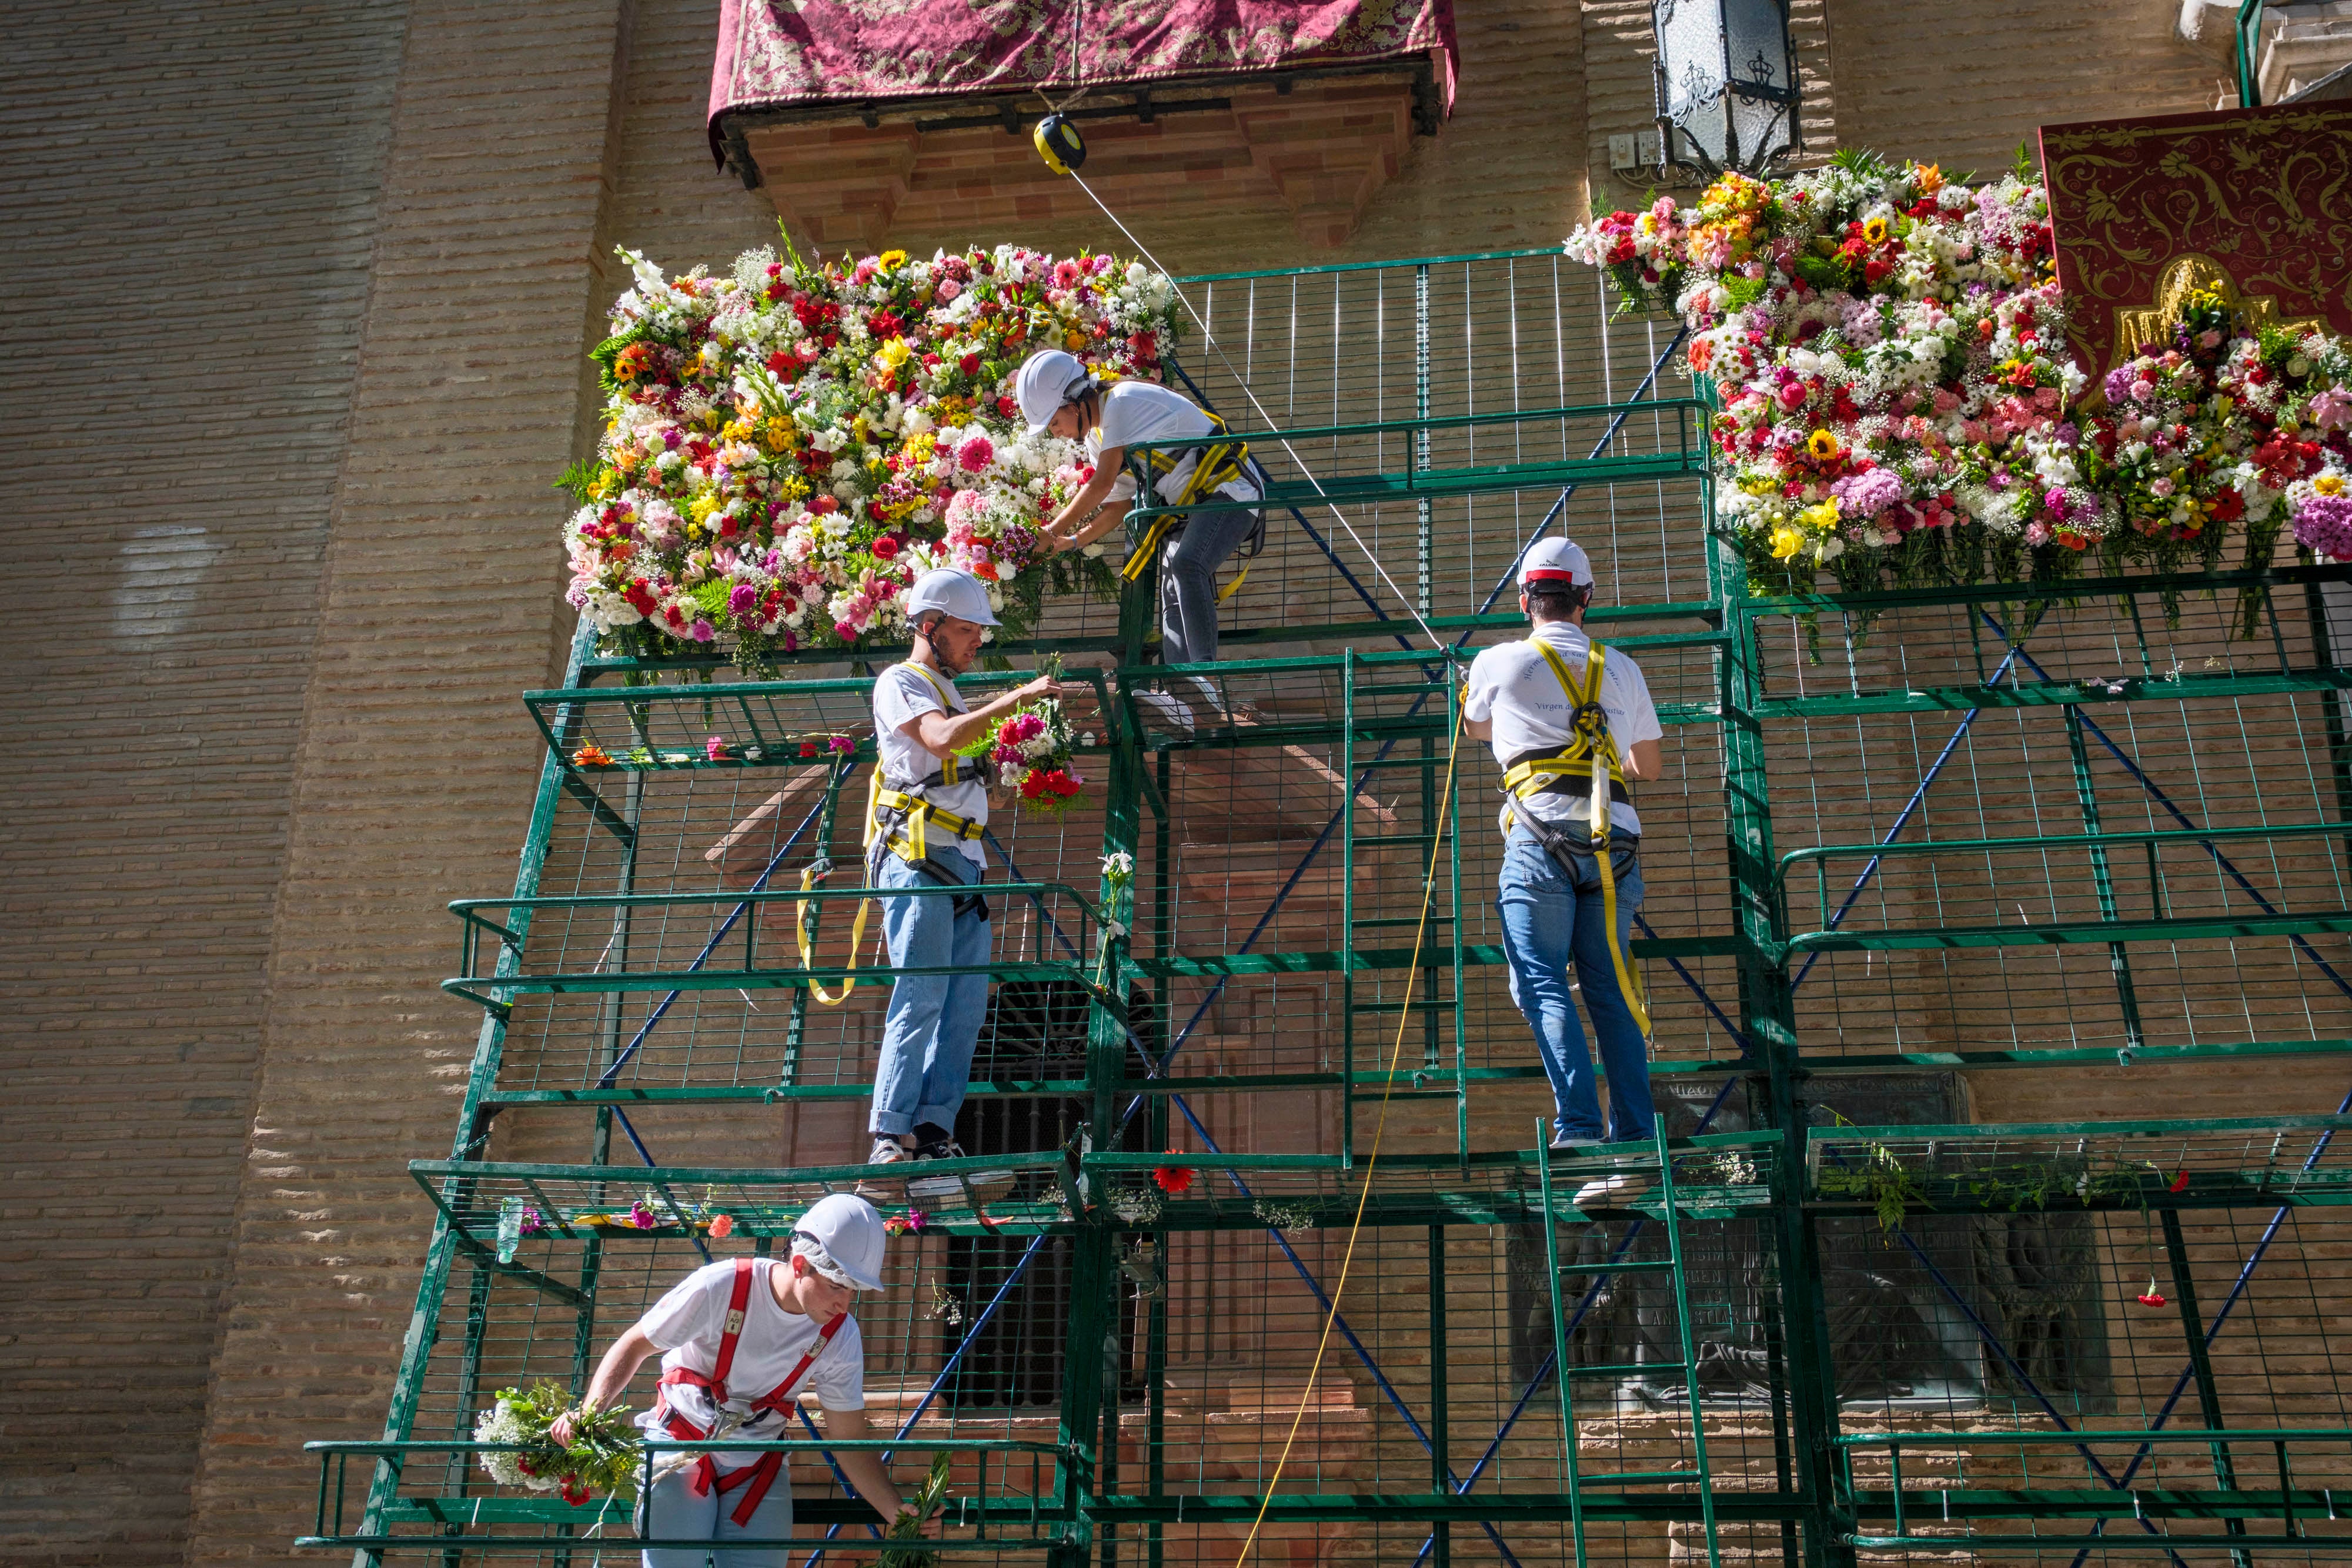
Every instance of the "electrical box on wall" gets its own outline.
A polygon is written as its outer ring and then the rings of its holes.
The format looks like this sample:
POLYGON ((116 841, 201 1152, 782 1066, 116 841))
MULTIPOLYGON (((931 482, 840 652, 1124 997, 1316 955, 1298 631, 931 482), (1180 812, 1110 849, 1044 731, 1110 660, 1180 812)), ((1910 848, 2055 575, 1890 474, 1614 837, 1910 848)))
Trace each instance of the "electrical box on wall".
POLYGON ((1613 134, 1609 139, 1611 171, 1633 179, 1662 185, 1673 185, 1692 183, 1689 170, 1666 164, 1661 133, 1655 127, 1637 131, 1613 134))

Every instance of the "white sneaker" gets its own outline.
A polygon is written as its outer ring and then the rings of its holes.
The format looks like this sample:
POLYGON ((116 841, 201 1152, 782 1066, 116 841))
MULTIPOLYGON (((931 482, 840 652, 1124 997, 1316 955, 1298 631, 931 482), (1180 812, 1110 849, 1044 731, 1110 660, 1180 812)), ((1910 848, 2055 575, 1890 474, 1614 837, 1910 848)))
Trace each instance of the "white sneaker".
POLYGON ((1189 733, 1194 728, 1194 716, 1191 707, 1167 693, 1155 690, 1139 690, 1133 693, 1134 700, 1150 715, 1175 729, 1189 733))
MULTIPOLYGON (((876 1134, 866 1165, 872 1166, 895 1166, 909 1164, 914 1160, 914 1154, 888 1134, 876 1134)), ((880 1198, 897 1199, 904 1196, 899 1181, 870 1178, 861 1178, 856 1188, 856 1195, 870 1200, 880 1198)))
MULTIPOLYGON (((929 1198, 960 1197, 968 1186, 977 1196, 982 1189, 1009 1185, 1014 1173, 1007 1170, 985 1170, 912 1177, 905 1184, 908 1197, 929 1198)), ((958 1160, 970 1157, 953 1139, 948 1139, 919 1147, 911 1156, 919 1164, 940 1160, 958 1160)))

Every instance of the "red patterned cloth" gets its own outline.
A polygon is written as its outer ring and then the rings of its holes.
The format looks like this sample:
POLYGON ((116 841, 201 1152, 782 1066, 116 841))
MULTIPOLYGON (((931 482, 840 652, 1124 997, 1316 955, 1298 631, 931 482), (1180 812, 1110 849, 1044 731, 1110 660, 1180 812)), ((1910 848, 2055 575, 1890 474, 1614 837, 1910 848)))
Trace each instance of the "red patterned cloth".
POLYGON ((715 148, 722 115, 747 109, 835 101, 954 96, 1047 86, 1067 90, 1079 82, 1108 84, 1435 56, 1447 109, 1452 105, 1457 51, 1451 0, 723 0, 709 109, 715 148), (1077 18, 1077 69, 1070 68, 1074 12, 1077 18))

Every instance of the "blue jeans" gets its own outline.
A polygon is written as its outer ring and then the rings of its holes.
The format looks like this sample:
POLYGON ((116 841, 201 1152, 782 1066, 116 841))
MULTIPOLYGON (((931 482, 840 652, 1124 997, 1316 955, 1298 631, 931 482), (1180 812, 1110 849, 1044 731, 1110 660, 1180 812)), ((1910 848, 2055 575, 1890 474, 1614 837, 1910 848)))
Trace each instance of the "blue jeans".
MULTIPOLYGON (((1556 1098, 1556 1138, 1582 1144, 1605 1141, 1588 1042, 1577 1017, 1570 976, 1571 959, 1591 1019, 1610 1090, 1609 1141, 1647 1140, 1654 1136, 1644 1038, 1618 984, 1610 951, 1599 867, 1590 852, 1573 855, 1576 875, 1569 877, 1522 823, 1514 827, 1507 842, 1497 897, 1512 995, 1534 1032, 1556 1098)), ((1626 943, 1643 893, 1633 836, 1616 830, 1612 835, 1612 864, 1615 875, 1619 943, 1626 943)), ((1566 831, 1581 842, 1584 829, 1572 823, 1566 831)))
MULTIPOLYGON (((967 1090, 972 1056, 986 1011, 991 976, 983 971, 953 975, 903 976, 895 980, 887 1013, 868 1129, 875 1134, 907 1135, 920 1122, 951 1129, 967 1090)), ((991 924, 975 910, 959 916, 947 895, 883 898, 884 929, 890 963, 902 967, 981 967, 989 962, 992 946, 991 924)), ((876 884, 884 888, 940 885, 936 881, 895 853, 883 855, 876 884)), ((979 867, 957 849, 942 847, 932 859, 957 873, 967 884, 979 881, 979 867)))
POLYGON ((728 1550, 729 1542, 788 1538, 793 1532, 793 1507, 789 1474, 781 1470, 747 1525, 737 1525, 731 1517, 742 1495, 740 1489, 723 1494, 714 1488, 699 1498, 692 1493, 692 1470, 681 1469, 657 1480, 642 1500, 637 1523, 640 1535, 658 1539, 707 1540, 713 1543, 708 1548, 646 1549, 641 1552, 642 1568, 704 1568, 707 1562, 719 1568, 785 1568, 791 1555, 790 1549, 728 1550))
POLYGON ((1214 662, 1218 656, 1219 616, 1215 574, 1219 566, 1246 541, 1257 524, 1256 511, 1230 505, 1192 511, 1177 540, 1162 558, 1162 661, 1170 664, 1214 662))

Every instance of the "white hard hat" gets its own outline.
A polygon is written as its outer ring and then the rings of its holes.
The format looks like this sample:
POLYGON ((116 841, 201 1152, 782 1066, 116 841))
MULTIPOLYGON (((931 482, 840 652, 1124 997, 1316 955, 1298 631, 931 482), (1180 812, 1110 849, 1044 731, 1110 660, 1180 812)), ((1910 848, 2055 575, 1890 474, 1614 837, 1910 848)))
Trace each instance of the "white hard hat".
POLYGON ((912 583, 905 601, 905 612, 909 623, 918 622, 924 612, 933 611, 983 626, 993 627, 1000 623, 991 608, 984 585, 970 573, 950 568, 938 568, 925 573, 912 583))
POLYGON ((869 1201, 851 1194, 835 1193, 819 1199, 801 1218, 794 1227, 795 1239, 805 1237, 817 1242, 832 1263, 858 1289, 876 1291, 883 1288, 881 1270, 887 1236, 880 1214, 869 1201))
POLYGON ((1552 587, 1593 585, 1596 578, 1586 552, 1566 538, 1544 538, 1535 543, 1524 556, 1517 580, 1522 589, 1540 585, 1552 587))
POLYGON ((1074 401, 1074 391, 1082 392, 1089 374, 1080 360, 1062 350, 1043 350, 1029 356, 1016 372, 1015 398, 1033 436, 1043 434, 1054 415, 1064 404, 1074 401))

